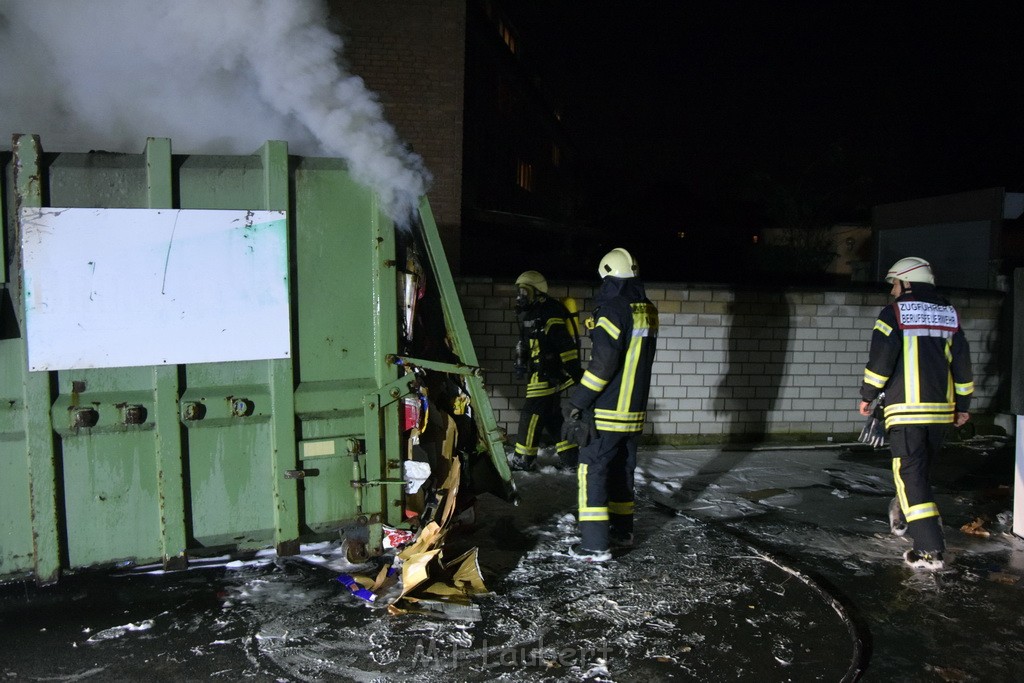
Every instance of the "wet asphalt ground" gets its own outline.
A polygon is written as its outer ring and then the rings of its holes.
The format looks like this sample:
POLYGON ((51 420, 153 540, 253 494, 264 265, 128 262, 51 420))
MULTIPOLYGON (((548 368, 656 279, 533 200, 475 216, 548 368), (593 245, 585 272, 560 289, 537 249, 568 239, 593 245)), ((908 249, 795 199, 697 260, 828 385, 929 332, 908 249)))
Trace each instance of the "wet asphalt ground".
POLYGON ((1024 681, 1023 542, 1007 532, 1014 458, 1008 443, 984 439, 945 448, 934 478, 947 539, 949 567, 938 574, 914 572, 901 563, 908 542, 891 536, 884 515, 892 490, 888 451, 837 446, 781 449, 642 449, 638 474, 637 543, 605 565, 581 565, 566 555, 574 533, 575 477, 549 467, 516 476, 523 502, 515 507, 489 497, 479 499, 476 523, 451 535, 449 555, 476 545, 489 594, 476 599, 472 620, 389 614, 351 597, 334 578, 350 568, 332 546, 307 549, 302 559, 263 559, 172 574, 148 574, 131 567, 66 576, 56 587, 17 583, 0 587, 0 681, 252 680, 257 681, 488 681, 492 680, 695 681, 1024 681), (990 535, 980 536, 960 531, 971 523, 990 535))

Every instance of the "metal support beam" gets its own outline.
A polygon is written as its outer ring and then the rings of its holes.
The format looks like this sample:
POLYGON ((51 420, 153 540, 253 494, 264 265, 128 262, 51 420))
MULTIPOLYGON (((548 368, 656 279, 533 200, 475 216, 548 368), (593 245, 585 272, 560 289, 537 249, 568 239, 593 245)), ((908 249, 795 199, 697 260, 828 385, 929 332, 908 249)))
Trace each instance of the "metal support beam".
MULTIPOLYGON (((186 547, 187 543, 184 498, 182 435, 178 408, 180 395, 178 366, 154 366, 152 370, 154 389, 155 450, 160 512, 160 527, 163 562, 166 569, 183 569, 187 563, 186 547)), ((172 152, 170 140, 166 138, 148 138, 145 151, 148 207, 173 209, 172 152)))
MULTIPOLYGON (((468 329, 448 263, 440 247, 441 241, 432 212, 425 196, 419 205, 426 251, 440 290, 444 315, 453 349, 463 363, 469 366, 478 366, 479 362, 471 342, 468 329)), ((505 497, 510 500, 516 497, 515 487, 504 452, 504 435, 498 427, 485 391, 482 378, 472 374, 466 378, 467 389, 473 401, 473 415, 495 468, 506 485, 505 497)))
MULTIPOLYGON (((293 365, 290 358, 267 361, 272 405, 272 477, 274 492, 275 545, 279 555, 293 555, 300 551, 298 481, 285 475, 297 467, 298 457, 296 444, 293 365)), ((267 141, 261 151, 264 173, 265 209, 287 211, 289 207, 289 168, 287 143, 279 141, 267 141)), ((294 226, 294 216, 288 216, 289 223, 294 226)))
MULTIPOLYGON (((23 374, 24 426, 26 450, 28 461, 35 579, 42 585, 58 581, 61 565, 56 496, 56 472, 53 427, 50 410, 53 401, 49 372, 28 372, 26 367, 23 374)), ((12 241, 12 248, 20 249, 20 208, 25 207, 41 207, 43 203, 43 182, 42 151, 39 137, 32 135, 17 135, 13 137, 16 240, 12 241)), ((16 306, 22 330, 25 330, 26 314, 20 272, 15 288, 18 301, 16 306)))

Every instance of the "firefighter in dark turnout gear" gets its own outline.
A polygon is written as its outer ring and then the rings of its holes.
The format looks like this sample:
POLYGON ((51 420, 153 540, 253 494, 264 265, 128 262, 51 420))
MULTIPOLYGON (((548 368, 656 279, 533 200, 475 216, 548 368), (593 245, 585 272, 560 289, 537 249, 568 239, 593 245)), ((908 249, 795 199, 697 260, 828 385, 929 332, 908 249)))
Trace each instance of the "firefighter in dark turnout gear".
POLYGON ((517 345, 516 370, 518 378, 527 378, 526 396, 520 416, 515 449, 509 463, 514 470, 532 470, 536 468, 536 460, 542 432, 547 431, 555 443, 560 465, 568 468, 575 467, 578 459, 578 446, 561 438, 563 416, 560 402, 561 392, 578 382, 582 375, 575 321, 561 302, 548 296, 548 285, 543 275, 536 271, 526 271, 515 280, 518 291, 516 310, 520 325, 520 339, 517 345))
POLYGON ((934 570, 943 568, 944 542, 938 510, 931 489, 929 472, 932 461, 938 454, 949 425, 961 426, 968 421, 973 388, 973 377, 968 343, 961 328, 959 314, 949 302, 937 293, 933 273, 927 261, 913 256, 897 261, 885 276, 896 302, 881 309, 873 329, 868 362, 864 371, 859 410, 862 415, 870 415, 869 403, 884 391, 884 418, 892 454, 892 467, 897 495, 890 509, 890 523, 894 534, 901 535, 908 530, 913 540, 913 549, 906 552, 903 559, 913 568, 934 570))
POLYGON ((570 392, 571 419, 592 421, 594 438, 581 449, 577 475, 580 543, 571 549, 574 556, 591 561, 610 560, 610 546, 630 546, 633 540, 634 482, 638 441, 644 427, 659 324, 657 309, 646 296, 635 259, 624 249, 616 247, 603 258, 599 267, 602 283, 596 295, 593 317, 587 324, 592 342, 592 357, 580 383, 570 392))

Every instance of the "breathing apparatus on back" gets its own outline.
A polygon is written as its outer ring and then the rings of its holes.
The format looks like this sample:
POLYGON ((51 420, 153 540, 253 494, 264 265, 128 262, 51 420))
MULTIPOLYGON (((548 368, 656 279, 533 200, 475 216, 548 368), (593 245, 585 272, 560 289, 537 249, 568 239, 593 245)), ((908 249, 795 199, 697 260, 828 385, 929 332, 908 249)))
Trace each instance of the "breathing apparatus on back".
POLYGON ((537 304, 547 295, 548 287, 547 282, 543 275, 537 271, 531 270, 523 272, 516 280, 517 293, 515 308, 519 322, 520 334, 515 349, 515 357, 514 370, 517 379, 524 379, 530 370, 531 354, 529 339, 538 337, 538 325, 543 324, 537 317, 536 312, 538 308, 537 304))

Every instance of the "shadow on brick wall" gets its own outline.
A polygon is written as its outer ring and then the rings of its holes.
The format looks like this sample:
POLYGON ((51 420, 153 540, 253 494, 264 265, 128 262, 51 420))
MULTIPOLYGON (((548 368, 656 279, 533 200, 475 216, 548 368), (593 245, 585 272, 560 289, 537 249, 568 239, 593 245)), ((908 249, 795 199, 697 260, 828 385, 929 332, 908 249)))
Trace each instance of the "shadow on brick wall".
POLYGON ((727 307, 728 330, 726 342, 726 358, 722 376, 713 396, 714 410, 720 421, 725 418, 724 443, 728 445, 750 445, 762 442, 767 434, 769 414, 775 407, 785 375, 792 311, 783 294, 770 294, 751 292, 736 292, 735 298, 727 307))
POLYGON ((726 311, 729 329, 726 339, 726 357, 724 371, 712 397, 717 420, 724 421, 723 445, 719 454, 703 465, 683 487, 695 497, 723 475, 738 466, 750 453, 750 446, 763 442, 768 432, 769 415, 775 408, 785 376, 786 358, 790 341, 791 307, 783 293, 736 292, 734 300, 728 304, 726 311))
POLYGON ((992 332, 989 345, 994 351, 988 355, 986 364, 979 368, 974 368, 976 384, 981 384, 978 380, 979 372, 982 377, 997 377, 995 391, 989 409, 993 412, 1002 412, 1013 413, 1019 410, 1024 410, 1024 398, 1018 398, 1015 405, 1013 387, 1017 382, 1019 396, 1024 397, 1021 381, 1023 373, 1018 369, 1015 373, 1014 362, 1015 355, 1019 365, 1024 358, 1024 353, 1019 349, 1024 340, 1024 322, 1019 315, 1015 315, 1015 310, 1024 310, 1024 283, 1024 274, 1015 288, 1010 290, 1002 301, 997 322, 992 332))

